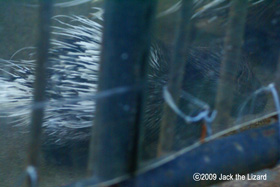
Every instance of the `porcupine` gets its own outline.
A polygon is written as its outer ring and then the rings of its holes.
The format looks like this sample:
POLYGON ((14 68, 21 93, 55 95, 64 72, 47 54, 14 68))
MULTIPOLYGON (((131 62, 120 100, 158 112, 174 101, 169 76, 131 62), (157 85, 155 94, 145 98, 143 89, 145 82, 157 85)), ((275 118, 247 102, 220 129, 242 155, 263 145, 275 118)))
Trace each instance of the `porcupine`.
MULTIPOLYGON (((75 26, 64 23, 58 17, 54 17, 55 20, 67 28, 55 27, 53 34, 60 36, 57 40, 52 40, 52 45, 50 52, 52 66, 48 71, 48 78, 47 97, 50 103, 46 110, 46 114, 43 127, 43 149, 48 160, 60 164, 71 164, 77 158, 70 158, 73 147, 78 147, 86 153, 88 148, 90 129, 94 117, 93 115, 95 102, 91 99, 81 100, 69 103, 56 101, 71 99, 82 96, 88 96, 96 91, 96 86, 98 78, 100 47, 102 32, 102 26, 96 22, 83 17, 69 17, 79 25, 75 26)), ((166 48, 162 43, 154 40, 151 49, 150 61, 148 99, 146 111, 145 126, 146 131, 144 148, 153 145, 157 142, 159 125, 161 117, 163 100, 162 95, 162 89, 168 79, 168 73, 170 57, 166 48)), ((212 107, 216 90, 217 82, 219 78, 219 70, 221 59, 221 53, 216 51, 193 47, 188 55, 186 55, 190 62, 186 69, 186 75, 184 81, 183 89, 203 100, 212 107), (205 95, 209 95, 208 99, 205 101, 205 95), (205 83, 207 82, 207 91, 205 83)), ((32 86, 34 79, 34 66, 33 62, 21 61, 16 64, 11 61, 6 61, 6 65, 13 68, 10 82, 7 78, 1 77, 0 80, 4 91, 0 92, 3 104, 7 106, 13 106, 19 100, 26 106, 30 105, 32 97, 32 86)), ((236 108, 240 105, 249 94, 261 86, 259 82, 254 76, 247 63, 240 63, 239 70, 238 84, 236 87, 236 108)), ((28 113, 25 108, 16 113, 24 126, 28 124, 28 113)), ((261 98, 261 101, 255 113, 259 112, 263 107, 266 102, 266 98, 261 98)), ((85 160, 86 154, 82 154, 80 160, 85 160)), ((148 154, 148 158, 152 157, 148 154)))
MULTIPOLYGON (((246 23, 245 30, 245 38, 243 46, 243 52, 246 56, 257 64, 262 66, 267 70, 271 70, 273 73, 276 69, 280 45, 280 1, 268 0, 248 0, 248 10, 246 23)), ((231 5, 231 1, 225 0, 219 0, 215 1, 197 1, 201 3, 198 5, 199 9, 194 15, 196 20, 205 20, 203 21, 210 24, 201 24, 206 26, 206 27, 201 30, 209 29, 208 25, 211 24, 216 25, 213 27, 215 34, 224 36, 224 32, 228 22, 229 9, 231 5)), ((214 42, 223 42, 223 36, 214 42)))

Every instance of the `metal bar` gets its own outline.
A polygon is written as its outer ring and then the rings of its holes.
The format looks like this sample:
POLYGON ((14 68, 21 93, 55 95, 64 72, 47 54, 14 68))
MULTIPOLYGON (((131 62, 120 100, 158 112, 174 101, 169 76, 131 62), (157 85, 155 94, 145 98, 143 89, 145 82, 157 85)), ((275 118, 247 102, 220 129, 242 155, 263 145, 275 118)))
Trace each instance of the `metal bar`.
POLYGON ((98 90, 99 92, 118 87, 127 87, 132 88, 130 92, 120 95, 116 95, 103 99, 96 100, 96 116, 92 130, 92 138, 90 146, 90 153, 88 167, 88 171, 90 175, 94 174, 100 181, 106 180, 117 177, 121 175, 131 173, 136 169, 138 137, 138 132, 141 116, 142 102, 146 85, 147 67, 147 61, 149 53, 151 23, 154 13, 156 0, 124 0, 114 1, 106 0, 105 5, 103 42, 101 58, 101 65, 100 69, 98 90), (134 89, 138 86, 144 89, 134 89))
MULTIPOLYGON (((224 182, 218 179, 214 180, 206 180, 196 181, 192 178, 195 173, 216 174, 218 178, 222 174, 226 175, 231 173, 234 177, 237 174, 244 175, 242 174, 250 173, 275 166, 279 160, 280 151, 279 148, 279 123, 274 123, 276 124, 254 129, 250 129, 241 133, 213 140, 203 144, 191 150, 192 151, 183 150, 176 154, 170 156, 159 162, 151 163, 147 168, 143 168, 135 177, 128 179, 124 179, 118 182, 110 181, 103 183, 103 186, 168 186, 204 186, 221 182, 224 182)), ((69 185, 70 186, 82 185, 87 186, 101 186, 92 178, 69 185)))
POLYGON ((275 166, 279 160, 279 143, 278 123, 271 126, 255 129, 251 129, 245 132, 231 136, 219 139, 203 144, 189 152, 184 153, 161 165, 155 168, 140 174, 136 177, 118 184, 120 186, 129 186, 132 184, 137 184, 134 186, 204 186, 216 183, 222 182, 222 180, 207 180, 195 181, 192 176, 196 173, 209 173, 217 174, 218 178, 222 174, 226 175, 231 174, 235 176, 235 174, 244 174, 275 166))
MULTIPOLYGON (((175 103, 179 103, 180 92, 184 74, 184 70, 187 63, 187 59, 185 58, 187 51, 188 53, 188 48, 190 44, 190 37, 189 39, 191 28, 191 17, 192 13, 193 1, 191 0, 183 0, 182 3, 179 28, 176 40, 171 64, 171 68, 167 85, 167 89, 171 94, 174 99, 175 103)), ((175 126, 176 128, 175 122, 176 123, 177 116, 171 108, 165 102, 163 110, 163 117, 160 129, 159 143, 158 148, 158 157, 168 152, 172 149, 174 136, 175 126)))
MULTIPOLYGON (((27 165, 36 169, 38 166, 38 158, 40 146, 41 133, 41 129, 43 121, 44 113, 44 107, 39 108, 35 107, 37 103, 45 101, 46 76, 46 68, 48 64, 48 52, 50 41, 50 28, 51 22, 52 0, 40 0, 39 16, 39 38, 37 51, 38 51, 37 63, 36 64, 35 81, 34 88, 33 109, 31 117, 31 127, 29 149, 28 156, 27 165)), ((30 184, 30 179, 28 184, 32 185, 34 184, 30 184)))
POLYGON ((217 93, 215 106, 218 113, 217 117, 214 123, 213 130, 215 132, 222 130, 227 128, 226 124, 230 125, 229 124, 230 115, 233 99, 233 95, 234 91, 232 85, 236 84, 235 82, 235 78, 238 66, 238 62, 240 61, 241 49, 243 42, 244 33, 247 13, 248 0, 233 0, 231 3, 229 23, 226 34, 225 38, 224 49, 224 54, 221 65, 220 76, 217 93))
POLYGON ((280 89, 279 90, 280 86, 280 51, 278 48, 278 54, 277 65, 277 69, 275 79, 275 85, 279 93, 280 89))

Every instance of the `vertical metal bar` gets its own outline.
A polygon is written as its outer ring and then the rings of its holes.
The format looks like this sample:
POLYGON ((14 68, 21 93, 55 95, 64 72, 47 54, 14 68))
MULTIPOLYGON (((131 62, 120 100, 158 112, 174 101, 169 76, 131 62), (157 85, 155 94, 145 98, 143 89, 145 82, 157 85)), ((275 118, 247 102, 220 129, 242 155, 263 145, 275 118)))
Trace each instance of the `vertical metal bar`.
MULTIPOLYGON (((180 90, 181 88, 184 74, 184 70, 187 63, 187 61, 185 57, 189 47, 190 43, 191 19, 192 12, 193 2, 192 0, 183 0, 182 3, 179 28, 176 40, 171 64, 171 68, 169 76, 169 80, 167 84, 167 89, 171 94, 177 104, 179 103, 180 90)), ((174 136, 175 127, 176 119, 176 115, 169 106, 165 102, 164 106, 163 117, 160 129, 159 143, 158 148, 158 154, 159 156, 171 150, 172 148, 174 136)))
POLYGON ((242 48, 247 12, 248 0, 232 0, 231 4, 229 22, 225 38, 224 51, 224 55, 222 61, 220 73, 220 78, 217 92, 216 101, 215 106, 216 104, 216 110, 218 111, 218 115, 215 121, 215 125, 213 129, 216 132, 220 130, 228 127, 228 126, 233 99, 233 93, 234 93, 232 85, 237 84, 234 82, 241 54, 241 46, 242 48))
MULTIPOLYGON (((100 92, 119 87, 128 87, 132 89, 137 85, 146 85, 146 73, 151 31, 151 23, 154 13, 156 0, 123 0, 113 1, 107 0, 105 3, 104 26, 102 51, 98 90, 100 92)), ((88 167, 88 171, 91 176, 93 174, 101 180, 106 180, 133 172, 136 166, 137 155, 135 154, 137 147, 138 130, 141 118, 140 113, 144 90, 133 90, 121 95, 116 95, 106 98, 97 100, 96 105, 96 116, 92 130, 92 138, 90 146, 90 153, 88 167)))
POLYGON ((277 69, 275 79, 275 85, 277 89, 278 93, 280 90, 280 51, 278 48, 278 54, 277 69))
POLYGON ((44 107, 37 108, 36 103, 45 101, 46 74, 46 70, 48 59, 48 52, 50 40, 50 28, 51 20, 52 0, 40 0, 39 17, 39 34, 38 49, 37 47, 38 54, 36 67, 35 78, 34 90, 33 109, 31 117, 31 127, 30 140, 27 165, 36 168, 38 165, 38 157, 40 145, 41 128, 43 121, 44 111, 44 107))

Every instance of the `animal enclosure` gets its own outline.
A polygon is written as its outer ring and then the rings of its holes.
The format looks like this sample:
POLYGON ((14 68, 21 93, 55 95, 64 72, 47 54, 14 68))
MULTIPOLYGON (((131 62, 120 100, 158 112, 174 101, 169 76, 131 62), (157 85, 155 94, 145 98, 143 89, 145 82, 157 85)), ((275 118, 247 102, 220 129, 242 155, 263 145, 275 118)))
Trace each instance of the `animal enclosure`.
POLYGON ((99 0, 44 0, 36 1, 0 1, 0 8, 0 107, 0 186, 18 186, 26 184, 32 186, 92 186, 97 185, 111 186, 115 185, 126 186, 197 186, 228 182, 217 177, 221 175, 238 174, 246 176, 246 180, 233 182, 248 182, 248 174, 268 177, 256 181, 265 184, 271 184, 279 173, 263 170, 275 166, 279 159, 279 88, 280 2, 271 0, 191 0, 164 0, 160 1, 138 0, 103 1, 99 0), (193 179, 195 173, 214 174, 215 180, 193 179), (253 173, 260 170, 260 174, 253 173))

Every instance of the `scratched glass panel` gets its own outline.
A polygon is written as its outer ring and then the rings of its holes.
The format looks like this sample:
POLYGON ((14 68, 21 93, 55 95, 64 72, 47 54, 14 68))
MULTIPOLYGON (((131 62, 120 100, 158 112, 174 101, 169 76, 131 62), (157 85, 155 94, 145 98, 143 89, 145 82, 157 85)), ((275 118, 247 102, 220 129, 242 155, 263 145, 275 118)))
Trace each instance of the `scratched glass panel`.
MULTIPOLYGON (((271 1, 249 0, 246 19, 243 26, 242 43, 239 56, 234 62, 231 69, 224 72, 233 79, 222 84, 230 84, 231 94, 224 102, 230 101, 229 108, 223 109, 223 103, 218 108, 219 86, 222 78, 221 74, 227 51, 232 48, 230 43, 225 44, 225 39, 230 29, 230 13, 232 6, 229 1, 223 0, 212 1, 206 0, 194 0, 189 33, 190 44, 182 56, 186 62, 183 79, 179 92, 180 96, 179 101, 175 101, 171 91, 166 86, 169 80, 169 74, 173 61, 174 50, 179 28, 182 2, 178 0, 160 0, 158 4, 155 20, 152 24, 154 28, 151 41, 146 98, 141 126, 139 131, 141 144, 138 154, 140 167, 149 166, 163 156, 171 155, 182 149, 191 149, 194 144, 229 133, 236 133, 246 129, 269 124, 276 119, 276 108, 277 88, 280 79, 276 76, 278 70, 280 35, 280 27, 279 18, 280 6, 277 1, 271 1), (170 107, 175 117, 171 130, 162 128, 164 105, 170 107), (164 154, 160 151, 162 144, 161 140, 163 132, 167 132, 171 148, 164 154)), ((48 70, 47 102, 35 106, 40 107, 45 106, 46 110, 43 127, 41 157, 41 179, 42 186, 47 185, 56 186, 70 183, 86 177, 86 168, 88 157, 91 128, 94 118, 96 100, 127 93, 130 90, 122 89, 106 93, 96 94, 97 88, 100 56, 103 31, 103 1, 76 0, 66 1, 55 1, 52 20, 51 46, 49 52, 52 65, 48 70)), ((0 172, 0 183, 14 185, 13 181, 19 181, 24 173, 25 161, 29 131, 31 101, 32 101, 35 62, 36 58, 36 41, 38 37, 37 24, 37 16, 38 8, 37 1, 2 1, 0 5, 0 31, 1 35, 0 58, 0 117, 1 146, 0 163, 4 172, 0 172), (11 167, 10 163, 14 163, 17 167, 11 167)), ((120 110, 128 110, 131 108, 120 105, 120 110)), ((121 58, 128 58, 125 54, 121 58)))

